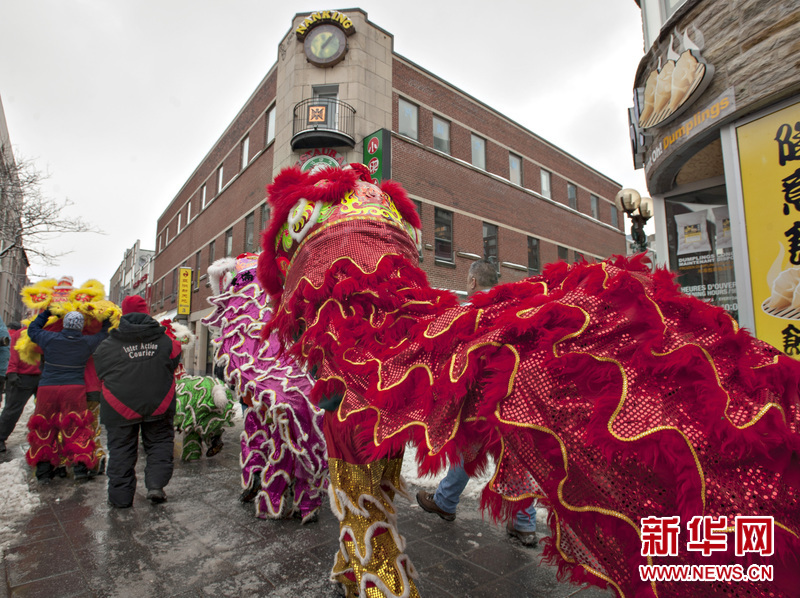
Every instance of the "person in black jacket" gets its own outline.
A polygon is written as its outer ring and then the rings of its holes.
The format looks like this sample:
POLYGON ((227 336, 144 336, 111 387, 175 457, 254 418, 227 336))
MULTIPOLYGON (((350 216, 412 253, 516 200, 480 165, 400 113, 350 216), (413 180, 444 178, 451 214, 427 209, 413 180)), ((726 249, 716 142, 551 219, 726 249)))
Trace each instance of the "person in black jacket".
POLYGON ((174 371, 180 363, 181 347, 167 336, 163 327, 147 313, 147 307, 142 297, 133 296, 123 299, 121 323, 100 346, 94 354, 96 372, 102 384, 101 421, 106 428, 109 457, 106 473, 108 480, 108 502, 112 507, 127 508, 132 505, 136 487, 135 465, 137 461, 139 432, 146 453, 145 480, 148 500, 155 504, 166 501, 165 487, 171 479, 173 468, 175 393, 174 371))
POLYGON ((28 441, 30 446, 26 455, 27 462, 35 468, 38 482, 45 484, 52 479, 56 466, 71 465, 76 479, 90 478, 89 470, 97 466, 92 426, 93 415, 87 407, 84 373, 86 364, 96 347, 107 337, 110 321, 106 319, 101 330, 93 335, 83 335, 84 317, 80 312, 73 311, 63 315, 61 331, 43 329, 51 315, 49 309, 40 313, 28 327, 28 337, 41 348, 43 355, 42 372, 38 384, 35 410, 28 423, 29 432, 28 441))

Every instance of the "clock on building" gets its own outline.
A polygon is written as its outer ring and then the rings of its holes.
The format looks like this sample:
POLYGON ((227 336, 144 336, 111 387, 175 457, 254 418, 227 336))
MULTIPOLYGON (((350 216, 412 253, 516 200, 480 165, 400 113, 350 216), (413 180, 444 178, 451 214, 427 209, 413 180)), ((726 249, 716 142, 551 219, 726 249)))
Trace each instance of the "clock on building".
POLYGON ((320 67, 332 67, 343 59, 348 49, 345 34, 339 27, 331 24, 323 24, 315 27, 309 31, 304 40, 304 48, 307 59, 313 64, 320 67))

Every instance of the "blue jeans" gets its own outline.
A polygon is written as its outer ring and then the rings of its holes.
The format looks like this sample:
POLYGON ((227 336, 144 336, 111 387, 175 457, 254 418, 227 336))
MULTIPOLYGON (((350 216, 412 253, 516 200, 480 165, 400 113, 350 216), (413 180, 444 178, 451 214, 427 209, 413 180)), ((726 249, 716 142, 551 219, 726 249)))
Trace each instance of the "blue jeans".
MULTIPOLYGON (((434 501, 440 509, 450 513, 455 513, 460 497, 468 482, 469 478, 461 464, 450 467, 446 475, 439 483, 434 496, 434 501)), ((519 531, 527 532, 536 531, 536 505, 538 501, 534 501, 526 510, 517 512, 513 526, 519 531)))

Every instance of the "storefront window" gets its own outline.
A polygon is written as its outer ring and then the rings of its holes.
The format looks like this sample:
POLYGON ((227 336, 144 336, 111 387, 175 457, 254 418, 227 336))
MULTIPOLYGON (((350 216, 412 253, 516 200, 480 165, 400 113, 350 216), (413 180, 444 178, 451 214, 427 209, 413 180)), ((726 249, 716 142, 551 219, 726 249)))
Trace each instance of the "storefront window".
POLYGON ((738 308, 732 248, 732 240, 726 190, 725 186, 718 186, 683 195, 671 197, 665 200, 670 268, 679 275, 677 280, 682 292, 699 298, 714 305, 723 307, 734 319, 738 319, 738 308))

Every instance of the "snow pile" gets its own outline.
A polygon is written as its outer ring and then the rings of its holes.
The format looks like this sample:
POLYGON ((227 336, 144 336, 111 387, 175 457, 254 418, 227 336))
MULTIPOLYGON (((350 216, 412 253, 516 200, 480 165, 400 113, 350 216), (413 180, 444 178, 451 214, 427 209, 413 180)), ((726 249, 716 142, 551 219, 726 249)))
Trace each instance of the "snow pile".
POLYGON ((27 478, 30 470, 23 459, 15 459, 4 463, 0 463, 0 503, 3 509, 3 515, 0 519, 0 548, 7 543, 10 534, 14 533, 14 523, 25 516, 30 514, 40 505, 39 495, 30 491, 27 478))
MULTIPOLYGON (((410 445, 406 447, 401 473, 413 495, 415 492, 412 487, 421 488, 432 491, 436 488, 439 482, 446 474, 446 469, 434 476, 419 476, 414 457, 416 453, 416 449, 410 445)), ((486 472, 476 477, 470 479, 466 487, 461 496, 466 497, 479 499, 482 489, 491 479, 494 469, 494 465, 491 461, 486 472)))

